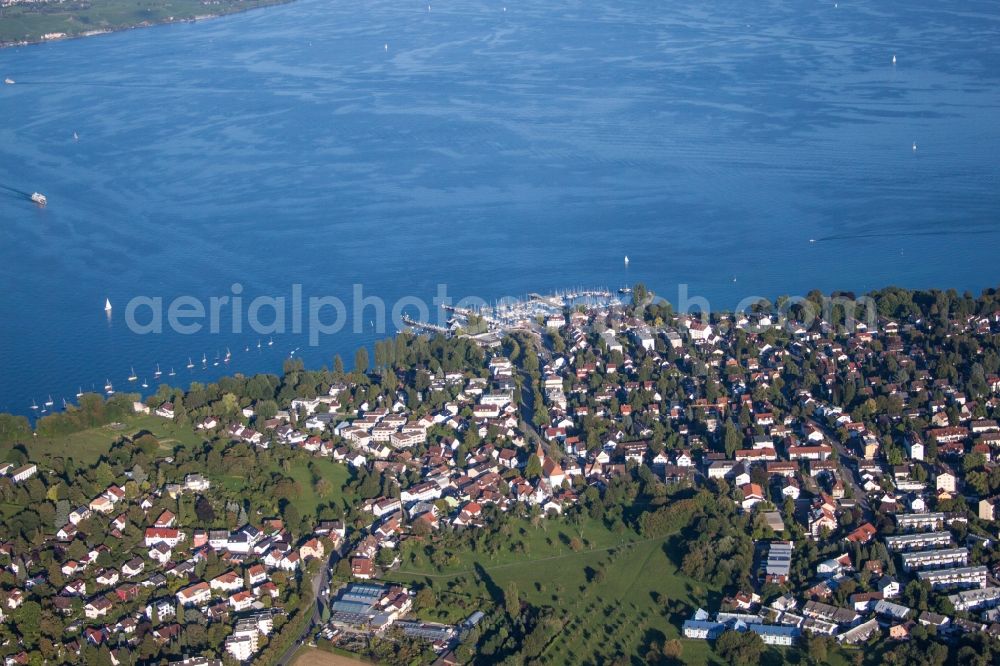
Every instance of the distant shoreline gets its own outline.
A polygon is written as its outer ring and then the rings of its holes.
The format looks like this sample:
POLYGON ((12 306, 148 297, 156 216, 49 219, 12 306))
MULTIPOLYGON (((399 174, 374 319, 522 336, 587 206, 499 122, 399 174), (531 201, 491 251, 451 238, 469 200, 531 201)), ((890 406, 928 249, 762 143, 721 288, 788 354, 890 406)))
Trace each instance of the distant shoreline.
MULTIPOLYGON (((38 36, 15 40, 0 38, 0 49, 43 44, 83 38, 131 30, 181 23, 191 23, 289 3, 294 0, 254 0, 230 4, 218 3, 210 6, 200 3, 202 9, 216 9, 202 14, 187 14, 151 18, 131 23, 66 32, 58 29, 62 26, 56 20, 67 20, 76 21, 77 15, 71 12, 51 15, 53 31, 43 33, 38 36)), ((28 13, 13 18, 44 16, 45 15, 28 13)), ((8 9, 19 6, 15 5, 8 9)))

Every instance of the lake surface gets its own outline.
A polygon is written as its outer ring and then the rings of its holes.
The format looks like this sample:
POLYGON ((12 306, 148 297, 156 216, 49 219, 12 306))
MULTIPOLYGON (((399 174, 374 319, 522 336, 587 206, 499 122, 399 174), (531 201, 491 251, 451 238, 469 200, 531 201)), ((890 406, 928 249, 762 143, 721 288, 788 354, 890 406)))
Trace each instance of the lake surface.
POLYGON ((238 282, 247 301, 259 295, 289 296, 296 282, 308 296, 336 295, 351 307, 352 284, 391 303, 404 295, 430 300, 442 282, 453 297, 495 298, 580 285, 614 287, 641 281, 675 303, 680 283, 721 310, 749 295, 803 294, 812 288, 865 290, 890 285, 980 290, 998 283, 996 260, 1000 244, 1000 5, 995 2, 606 2, 416 2, 300 0, 292 4, 220 19, 0 51, 0 76, 18 81, 0 88, 0 410, 27 413, 32 400, 61 399, 110 381, 121 391, 131 366, 152 384, 154 364, 177 369, 176 383, 211 379, 222 373, 276 371, 292 350, 316 368, 377 338, 368 323, 309 346, 305 333, 274 336, 274 346, 254 334, 138 335, 125 326, 125 304, 135 297, 227 296, 238 282), (39 210, 23 194, 45 192, 49 206, 39 210), (102 311, 106 297, 116 306, 110 321, 102 311), (232 363, 212 365, 230 347, 232 363))

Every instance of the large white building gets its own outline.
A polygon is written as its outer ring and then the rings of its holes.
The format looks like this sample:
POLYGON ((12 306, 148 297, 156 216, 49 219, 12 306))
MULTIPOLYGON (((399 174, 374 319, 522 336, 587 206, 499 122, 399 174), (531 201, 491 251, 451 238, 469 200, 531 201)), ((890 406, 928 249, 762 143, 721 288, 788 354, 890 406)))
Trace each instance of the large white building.
POLYGON ((237 660, 242 662, 247 661, 257 652, 259 631, 257 623, 252 620, 242 620, 236 624, 235 630, 231 636, 227 638, 225 645, 225 650, 237 660))
POLYGON ((913 534, 887 536, 885 539, 888 549, 895 552, 921 550, 928 548, 942 547, 951 545, 951 533, 942 531, 940 532, 932 532, 913 534))
POLYGON ((957 612, 970 611, 985 608, 992 608, 1000 605, 1000 587, 989 587, 980 589, 965 590, 949 596, 948 598, 957 612))
POLYGON ((951 548, 910 552, 905 552, 901 556, 903 566, 906 571, 925 569, 936 569, 948 567, 964 566, 968 564, 969 549, 964 548, 951 548))
POLYGON ((917 575, 920 580, 928 583, 932 589, 939 589, 953 587, 976 588, 987 588, 987 566, 971 566, 918 572, 917 575))

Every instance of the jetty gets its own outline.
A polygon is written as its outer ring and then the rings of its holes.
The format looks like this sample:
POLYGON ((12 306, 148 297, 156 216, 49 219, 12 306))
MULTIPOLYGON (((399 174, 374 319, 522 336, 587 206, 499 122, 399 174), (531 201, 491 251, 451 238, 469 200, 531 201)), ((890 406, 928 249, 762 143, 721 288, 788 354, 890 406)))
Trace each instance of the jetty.
POLYGON ((411 327, 430 331, 442 334, 443 335, 450 335, 451 331, 447 328, 426 322, 422 322, 414 319, 404 314, 401 319, 404 323, 411 327))

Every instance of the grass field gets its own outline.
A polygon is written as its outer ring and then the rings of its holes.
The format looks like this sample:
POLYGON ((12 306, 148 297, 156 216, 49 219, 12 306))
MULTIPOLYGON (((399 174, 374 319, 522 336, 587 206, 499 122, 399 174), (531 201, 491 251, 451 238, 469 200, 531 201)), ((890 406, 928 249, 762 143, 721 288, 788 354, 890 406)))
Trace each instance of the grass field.
POLYGON ((291 467, 289 474, 299 485, 301 489, 301 496, 291 501, 302 515, 310 515, 314 513, 318 505, 343 497, 343 487, 350 476, 346 465, 324 458, 315 457, 307 459, 298 459, 291 467), (316 493, 313 481, 313 474, 308 467, 310 462, 317 475, 330 480, 333 489, 329 496, 321 497, 316 493))
POLYGON ((81 2, 77 0, 68 0, 64 2, 41 2, 16 5, 0 9, 0 44, 39 40, 44 34, 63 33, 70 37, 96 31, 117 30, 144 25, 192 19, 198 17, 228 14, 254 8, 286 2, 291 0, 221 0, 214 4, 207 4, 201 0, 102 0, 98 2, 81 2))
MULTIPOLYGON (((108 451, 112 443, 123 435, 133 435, 142 431, 148 431, 160 441, 163 454, 168 455, 177 445, 192 446, 202 442, 203 438, 189 426, 183 426, 162 418, 150 415, 138 415, 129 418, 118 427, 108 426, 98 427, 59 437, 35 437, 30 441, 25 443, 31 459, 42 462, 56 458, 72 457, 79 463, 92 464, 108 451)), ((11 446, 7 445, 0 453, 1 457, 11 446)))
MULTIPOLYGON (((303 456, 294 459, 287 472, 275 468, 271 471, 284 473, 294 479, 300 487, 300 495, 291 501, 301 515, 313 515, 319 505, 343 499, 345 495, 343 488, 349 477, 349 471, 345 465, 326 458, 303 456), (316 493, 313 469, 317 476, 330 480, 332 490, 328 496, 322 498, 316 493)), ((239 474, 230 474, 215 479, 229 490, 239 492, 244 488, 245 477, 239 474)))
POLYGON ((315 648, 303 648, 296 656, 291 666, 368 666, 369 662, 329 652, 315 648))
MULTIPOLYGON (((671 539, 642 539, 633 532, 616 533, 591 520, 578 527, 549 520, 537 529, 526 523, 516 523, 512 540, 523 540, 528 546, 526 554, 503 552, 493 558, 470 551, 455 554, 458 561, 439 570, 432 565, 419 547, 404 554, 402 566, 389 577, 402 582, 429 582, 435 590, 444 591, 449 580, 462 575, 471 575, 476 568, 498 589, 505 590, 512 581, 531 605, 554 607, 563 618, 564 626, 540 658, 544 664, 600 664, 619 654, 642 655, 650 642, 679 637, 679 618, 668 617, 665 603, 679 601, 689 608, 717 605, 720 592, 680 574, 671 556, 671 539), (568 546, 570 537, 579 537, 586 546, 577 553, 568 546)), ((685 663, 711 664, 712 652, 707 642, 685 640, 685 663)), ((456 609, 453 620, 468 614, 468 609, 456 609)), ((481 603, 492 604, 492 599, 480 599, 481 603)))

